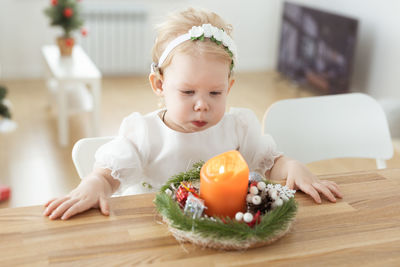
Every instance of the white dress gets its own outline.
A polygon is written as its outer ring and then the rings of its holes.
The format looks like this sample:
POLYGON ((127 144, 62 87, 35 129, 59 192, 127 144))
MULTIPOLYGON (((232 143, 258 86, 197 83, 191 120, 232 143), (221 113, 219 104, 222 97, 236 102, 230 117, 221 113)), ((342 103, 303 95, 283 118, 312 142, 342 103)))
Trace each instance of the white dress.
POLYGON ((186 171, 191 168, 192 164, 201 160, 205 161, 221 153, 231 150, 238 150, 242 155, 248 164, 250 171, 257 171, 263 174, 273 166, 275 158, 281 155, 276 149, 276 145, 271 136, 261 134, 261 128, 258 119, 251 110, 242 108, 233 108, 225 114, 219 123, 203 131, 191 133, 184 133, 175 131, 166 126, 158 115, 163 110, 157 110, 143 116, 139 113, 133 113, 124 119, 121 125, 118 136, 113 140, 105 144, 98 149, 95 155, 96 162, 94 167, 109 168, 113 177, 119 180, 121 184, 116 194, 120 195, 135 194, 158 190, 173 175, 186 171), (151 185, 151 189, 146 185, 151 185))

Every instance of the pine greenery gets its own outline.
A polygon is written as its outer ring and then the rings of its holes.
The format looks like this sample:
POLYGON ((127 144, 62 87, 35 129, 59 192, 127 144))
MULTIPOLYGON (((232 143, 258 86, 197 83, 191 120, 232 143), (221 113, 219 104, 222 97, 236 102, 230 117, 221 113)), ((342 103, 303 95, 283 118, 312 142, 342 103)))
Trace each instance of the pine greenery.
POLYGON ((198 181, 200 178, 200 170, 204 163, 203 161, 199 161, 199 162, 193 164, 192 169, 191 169, 186 172, 182 172, 176 175, 172 176, 160 190, 160 192, 165 192, 166 189, 169 188, 170 184, 172 184, 176 187, 178 187, 182 181, 189 181, 187 182, 194 181, 198 181))
POLYGON ((9 110, 6 104, 4 104, 3 100, 5 99, 7 92, 7 91, 6 87, 0 85, 0 118, 1 120, 1 116, 2 117, 10 119, 11 117, 10 111, 9 110))
POLYGON ((215 221, 205 218, 195 219, 184 214, 177 202, 165 193, 165 189, 167 189, 172 182, 177 188, 181 181, 198 181, 200 178, 200 169, 204 162, 200 162, 194 164, 192 169, 187 172, 181 173, 172 177, 161 189, 154 201, 156 205, 158 212, 169 221, 172 227, 184 231, 193 231, 203 237, 236 241, 256 240, 265 241, 273 237, 278 233, 286 229, 295 216, 297 211, 297 202, 292 198, 281 206, 276 208, 262 216, 260 223, 253 227, 249 227, 247 224, 238 222, 228 217, 224 218, 223 222, 219 217, 215 221))
POLYGON ((64 38, 70 38, 73 31, 81 28, 83 24, 83 20, 81 17, 79 3, 75 0, 51 0, 51 6, 47 7, 44 12, 50 19, 50 26, 59 26, 63 28, 64 32, 64 38), (69 16, 65 15, 65 9, 70 9, 73 13, 69 16))

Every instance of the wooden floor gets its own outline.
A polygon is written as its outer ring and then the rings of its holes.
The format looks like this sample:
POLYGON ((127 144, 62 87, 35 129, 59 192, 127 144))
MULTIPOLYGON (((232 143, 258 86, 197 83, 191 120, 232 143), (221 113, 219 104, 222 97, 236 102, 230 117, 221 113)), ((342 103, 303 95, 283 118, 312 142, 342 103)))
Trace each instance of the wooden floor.
MULTIPOLYGON (((0 184, 11 186, 12 196, 9 201, 0 203, 0 208, 43 204, 49 198, 66 194, 80 182, 72 162, 71 153, 73 143, 89 134, 88 114, 76 114, 71 116, 70 123, 70 145, 62 149, 57 142, 56 116, 48 106, 47 92, 44 80, 19 80, 17 81, 1 81, 9 90, 8 97, 13 104, 12 114, 14 119, 18 124, 17 130, 8 134, 0 134, 0 184)), ((131 77, 127 78, 103 78, 103 90, 101 135, 115 135, 123 118, 135 110, 145 114, 157 108, 158 100, 151 90, 146 77, 131 77)), ((310 96, 317 93, 299 88, 282 79, 276 73, 245 73, 236 75, 236 82, 229 97, 228 106, 235 106, 252 108, 260 120, 268 107, 274 102, 281 99, 310 96)), ((310 169, 317 174, 324 174, 342 171, 353 171, 371 169, 376 168, 374 160, 362 159, 340 159, 309 164, 310 169)), ((388 167, 400 167, 400 157, 397 151, 394 158, 388 162, 388 167)))

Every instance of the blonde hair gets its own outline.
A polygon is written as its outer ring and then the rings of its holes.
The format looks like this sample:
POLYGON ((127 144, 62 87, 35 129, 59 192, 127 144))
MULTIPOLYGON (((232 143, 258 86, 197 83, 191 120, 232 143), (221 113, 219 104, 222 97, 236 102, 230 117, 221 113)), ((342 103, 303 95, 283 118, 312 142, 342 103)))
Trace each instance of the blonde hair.
MULTIPOLYGON (((188 32, 193 26, 200 26, 204 24, 210 24, 225 31, 228 35, 232 37, 232 25, 228 24, 217 14, 203 9, 187 8, 187 9, 173 13, 168 16, 166 21, 156 26, 157 37, 152 50, 152 61, 157 64, 163 52, 168 44, 177 37, 188 32)), ((160 68, 156 68, 156 75, 162 75, 163 71, 171 62, 173 55, 177 53, 183 53, 195 55, 210 54, 220 59, 229 62, 233 62, 231 57, 222 45, 218 45, 207 38, 203 41, 187 41, 179 45, 171 51, 166 59, 160 68)))

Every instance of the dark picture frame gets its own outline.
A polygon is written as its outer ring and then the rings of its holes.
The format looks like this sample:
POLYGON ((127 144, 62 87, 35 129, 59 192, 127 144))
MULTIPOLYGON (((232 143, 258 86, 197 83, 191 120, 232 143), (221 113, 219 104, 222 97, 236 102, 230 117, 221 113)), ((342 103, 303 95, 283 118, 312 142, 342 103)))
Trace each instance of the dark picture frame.
POLYGON ((280 38, 278 62, 277 70, 291 80, 299 84, 315 88, 324 94, 331 94, 344 93, 349 91, 350 87, 354 55, 355 51, 358 27, 358 20, 353 18, 332 13, 288 2, 284 2, 280 38))

